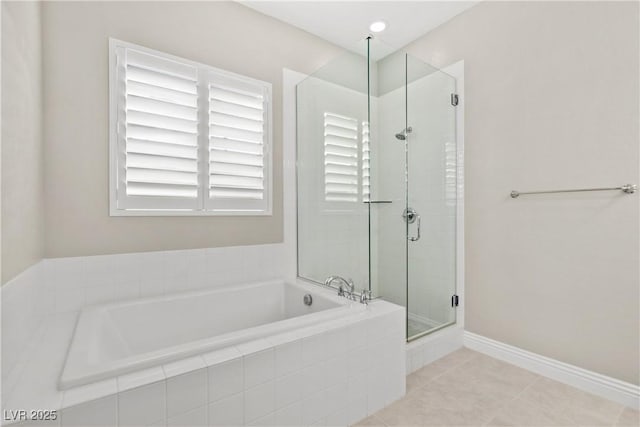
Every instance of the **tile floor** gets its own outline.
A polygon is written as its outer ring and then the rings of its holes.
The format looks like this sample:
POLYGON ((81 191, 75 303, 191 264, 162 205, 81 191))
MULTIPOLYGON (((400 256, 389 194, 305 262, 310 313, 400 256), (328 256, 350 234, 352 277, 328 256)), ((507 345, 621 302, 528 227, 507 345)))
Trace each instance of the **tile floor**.
POLYGON ((407 393, 405 397, 360 422, 356 426, 536 426, 542 427, 555 426, 640 426, 639 412, 615 403, 468 349, 463 348, 407 376, 407 393))

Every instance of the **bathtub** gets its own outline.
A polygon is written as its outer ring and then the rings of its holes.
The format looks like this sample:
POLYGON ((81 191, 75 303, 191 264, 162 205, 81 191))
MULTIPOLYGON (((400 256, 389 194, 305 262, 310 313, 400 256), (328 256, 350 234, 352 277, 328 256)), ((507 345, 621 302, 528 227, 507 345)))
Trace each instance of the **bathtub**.
POLYGON ((204 291, 189 292, 117 303, 106 304, 85 308, 80 312, 58 386, 62 390, 109 378, 235 345, 354 314, 366 307, 334 295, 326 290, 309 285, 286 283, 282 281, 265 282, 204 291), (312 305, 306 305, 303 301, 306 294, 312 295, 312 305))

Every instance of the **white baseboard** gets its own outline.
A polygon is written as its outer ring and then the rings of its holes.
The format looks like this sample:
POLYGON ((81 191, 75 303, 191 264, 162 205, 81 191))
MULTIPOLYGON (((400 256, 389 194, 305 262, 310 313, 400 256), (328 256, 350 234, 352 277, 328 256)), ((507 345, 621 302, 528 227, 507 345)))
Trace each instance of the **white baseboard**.
POLYGON ((640 386, 629 383, 534 353, 473 333, 464 331, 464 346, 544 376, 638 410, 640 406, 640 386))

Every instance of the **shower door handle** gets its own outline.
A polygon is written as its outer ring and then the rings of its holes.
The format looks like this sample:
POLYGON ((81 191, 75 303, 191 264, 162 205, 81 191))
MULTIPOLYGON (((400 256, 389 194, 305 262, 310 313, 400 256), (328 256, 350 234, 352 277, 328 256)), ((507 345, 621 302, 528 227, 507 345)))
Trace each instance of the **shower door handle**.
POLYGON ((414 237, 408 237, 410 241, 414 242, 419 240, 421 236, 421 217, 419 214, 415 214, 417 218, 417 235, 414 237))

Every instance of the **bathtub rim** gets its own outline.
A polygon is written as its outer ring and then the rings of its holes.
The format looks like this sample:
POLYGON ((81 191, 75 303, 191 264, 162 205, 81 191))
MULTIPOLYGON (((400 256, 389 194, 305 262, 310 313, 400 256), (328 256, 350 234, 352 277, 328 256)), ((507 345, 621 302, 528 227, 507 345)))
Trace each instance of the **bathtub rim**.
POLYGON ((278 279, 208 289, 180 292, 151 297, 87 306, 78 314, 62 368, 57 381, 58 390, 65 391, 103 381, 114 379, 120 376, 180 361, 192 357, 233 347, 258 340, 306 328, 329 321, 339 320, 363 311, 366 306, 336 295, 327 289, 278 279), (291 286, 308 293, 317 294, 337 305, 336 307, 277 321, 163 348, 158 350, 115 360, 105 364, 96 372, 95 365, 83 363, 90 343, 88 339, 95 324, 104 312, 117 307, 129 307, 149 303, 170 301, 179 298, 187 298, 272 285, 291 286), (69 372, 68 366, 74 366, 69 372))

